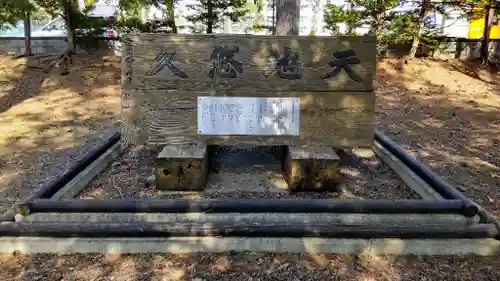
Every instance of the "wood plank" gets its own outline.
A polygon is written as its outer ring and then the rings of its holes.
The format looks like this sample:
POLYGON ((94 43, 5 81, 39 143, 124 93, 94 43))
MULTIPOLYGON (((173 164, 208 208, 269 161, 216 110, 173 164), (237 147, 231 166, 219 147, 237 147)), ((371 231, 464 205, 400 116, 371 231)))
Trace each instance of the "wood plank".
POLYGON ((149 34, 141 34, 129 38, 124 42, 129 45, 132 50, 132 55, 134 59, 131 61, 132 77, 129 86, 133 88, 157 88, 167 90, 175 89, 194 90, 209 90, 213 88, 215 80, 208 75, 212 67, 210 56, 213 49, 213 36, 206 35, 192 36, 176 36, 157 34, 153 36, 149 34))
POLYGON ((374 151, 380 159, 392 169, 405 183, 409 187, 422 197, 425 200, 446 200, 438 193, 428 184, 421 178, 417 175, 407 166, 396 157, 387 150, 379 143, 375 141, 373 147, 374 151))
POLYGON ((155 135, 151 135, 146 141, 148 144, 157 146, 171 144, 177 144, 192 143, 201 140, 205 141, 211 145, 262 145, 260 146, 281 145, 308 146, 320 146, 325 145, 326 142, 333 143, 332 147, 349 147, 368 146, 373 144, 373 130, 366 130, 345 136, 334 135, 326 139, 310 137, 272 136, 259 136, 237 135, 205 136, 197 136, 155 135))
POLYGON ((260 36, 252 37, 241 35, 216 35, 215 40, 215 46, 227 46, 231 48, 238 47, 239 51, 237 57, 243 66, 243 72, 234 78, 216 78, 215 90, 300 91, 328 92, 337 91, 370 91, 374 89, 373 83, 376 64, 376 43, 374 37, 332 37, 260 36), (343 67, 334 77, 323 77, 336 68, 328 65, 333 59, 340 63, 341 59, 333 57, 335 52, 352 51, 343 53, 348 57, 342 58, 351 61, 359 60, 359 64, 353 64, 349 66, 357 76, 350 77, 343 67), (298 68, 280 68, 279 64, 286 63, 288 66, 297 62, 298 68), (289 52, 289 61, 284 57, 289 52), (294 69, 298 70, 297 75, 293 75, 294 69))
POLYGON ((77 195, 96 177, 113 161, 123 152, 123 148, 122 143, 118 142, 110 148, 80 173, 76 176, 67 184, 51 197, 51 199, 58 200, 66 200, 74 198, 77 195))
POLYGON ((206 144, 202 141, 193 144, 171 145, 165 146, 158 155, 155 162, 155 169, 156 188, 160 190, 182 190, 186 191, 193 190, 201 190, 205 187, 208 171, 208 152, 206 144))
MULTIPOLYGON (((57 222, 55 221, 74 222, 126 223, 145 222, 204 222, 208 223, 224 221, 229 223, 248 222, 281 223, 286 221, 300 223, 327 223, 350 225, 416 225, 461 225, 466 226, 471 224, 471 218, 458 214, 368 214, 344 213, 340 214, 328 213, 240 213, 236 212, 232 213, 209 213, 199 212, 197 213, 33 213, 23 219, 27 222, 57 222)), ((478 223, 479 219, 476 217, 472 223, 478 223)))
POLYGON ((144 138, 147 134, 145 131, 146 127, 142 125, 143 121, 140 116, 139 108, 140 104, 139 105, 140 100, 137 99, 137 95, 133 95, 131 91, 126 89, 122 89, 121 94, 121 103, 122 105, 120 125, 121 137, 121 142, 124 149, 131 145, 137 145, 141 144, 145 142, 144 138))
POLYGON ((372 92, 326 92, 322 93, 316 92, 292 92, 270 91, 254 91, 250 92, 234 91, 171 91, 167 92, 162 90, 151 90, 135 89, 137 90, 125 89, 126 95, 131 97, 129 103, 135 106, 155 106, 163 108, 173 108, 182 109, 197 108, 197 97, 202 96, 216 96, 239 97, 300 97, 301 109, 327 109, 356 108, 370 110, 374 110, 375 106, 375 94, 372 92))
POLYGON ((287 146, 283 163, 284 170, 290 190, 295 191, 340 191, 337 189, 342 177, 340 171, 340 158, 331 147, 324 146, 320 147, 303 147, 287 146))
POLYGON ((125 90, 130 84, 132 79, 133 73, 131 68, 131 64, 133 60, 132 51, 132 47, 128 44, 123 43, 122 52, 123 54, 121 62, 121 83, 122 87, 121 94, 121 118, 120 122, 121 140, 122 148, 125 149, 132 143, 136 141, 139 135, 140 128, 136 124, 139 120, 137 113, 137 107, 135 104, 136 99, 132 92, 125 90))
POLYGON ((130 63, 131 74, 125 87, 150 89, 179 90, 201 90, 314 91, 326 92, 339 91, 372 91, 375 71, 376 56, 375 52, 376 42, 374 37, 364 36, 315 37, 305 36, 278 36, 218 35, 200 35, 138 34, 125 37, 124 43, 131 51, 129 52, 133 58, 130 63), (162 49, 166 60, 175 52, 174 56, 169 60, 171 64, 182 71, 187 78, 180 77, 166 66, 154 76, 148 76, 155 64, 154 60, 162 49), (294 76, 289 64, 297 62, 301 73, 300 78, 294 76), (329 63, 342 64, 346 61, 354 63, 347 67, 328 66, 329 63), (325 77, 334 69, 338 69, 331 77, 325 77), (350 67, 357 76, 347 74, 350 67), (285 59, 285 51, 289 47, 289 57, 285 59), (212 80, 208 74, 215 70, 212 80), (277 66, 284 63, 288 66, 284 68, 277 66))
POLYGON ((373 141, 374 96, 373 92, 325 93, 304 93, 290 92, 264 93, 260 92, 247 94, 247 96, 268 97, 300 97, 300 136, 197 136, 197 96, 202 95, 225 96, 239 96, 240 92, 212 92, 208 93, 190 92, 183 92, 167 93, 156 90, 136 90, 130 95, 134 97, 134 107, 127 116, 122 116, 124 123, 129 123, 138 129, 128 136, 135 139, 135 143, 146 143, 156 145, 178 144, 204 140, 209 144, 235 144, 239 143, 250 144, 283 145, 299 145, 312 144, 342 146, 371 145, 373 141))

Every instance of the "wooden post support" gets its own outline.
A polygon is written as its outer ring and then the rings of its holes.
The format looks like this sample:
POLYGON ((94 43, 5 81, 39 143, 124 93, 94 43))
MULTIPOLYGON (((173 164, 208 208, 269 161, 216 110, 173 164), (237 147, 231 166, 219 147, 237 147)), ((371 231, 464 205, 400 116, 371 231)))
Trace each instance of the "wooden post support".
POLYGON ((337 187, 341 180, 340 167, 339 163, 340 159, 333 149, 327 146, 311 147, 306 147, 286 146, 285 157, 283 162, 285 174, 291 191, 305 191, 318 190, 338 191, 337 187))
POLYGON ((163 149, 157 156, 155 164, 155 168, 156 188, 160 190, 202 190, 205 186, 208 170, 208 159, 207 146, 205 142, 200 142, 191 144, 166 145, 163 149))

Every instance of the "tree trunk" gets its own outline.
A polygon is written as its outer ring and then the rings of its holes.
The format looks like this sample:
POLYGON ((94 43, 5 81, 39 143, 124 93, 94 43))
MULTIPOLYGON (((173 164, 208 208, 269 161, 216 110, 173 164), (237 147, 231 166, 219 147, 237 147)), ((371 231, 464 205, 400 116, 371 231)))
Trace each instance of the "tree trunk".
POLYGON ((62 0, 62 7, 63 17, 65 21, 66 25, 68 41, 68 52, 71 54, 75 53, 76 47, 76 40, 74 16, 76 7, 73 7, 73 5, 72 0, 62 0))
POLYGON ((212 34, 213 32, 213 5, 212 0, 208 0, 207 3, 207 17, 208 15, 207 22, 207 28, 206 30, 207 34, 212 34))
POLYGON ((276 35, 276 0, 271 0, 272 2, 272 31, 272 35, 276 35))
POLYGON ((380 34, 379 30, 380 28, 380 24, 382 15, 381 14, 377 14, 373 16, 373 18, 370 23, 370 29, 368 33, 368 35, 374 36, 378 36, 380 34))
POLYGON ((177 28, 175 20, 174 1, 172 0, 166 0, 165 2, 167 10, 167 13, 169 24, 172 30, 172 33, 178 33, 177 28))
MULTIPOLYGON (((353 23, 352 25, 352 20, 349 20, 346 24, 346 35, 352 35, 355 29, 353 23)), ((348 13, 351 13, 353 9, 353 3, 349 2, 348 3, 348 13)))
POLYGON ((232 22, 230 16, 224 16, 224 33, 229 34, 233 33, 232 32, 232 22))
POLYGON ((280 36, 295 35, 299 35, 299 30, 300 8, 300 0, 276 0, 276 35, 280 36))
POLYGON ((495 10, 491 3, 494 2, 490 0, 486 6, 485 7, 484 25, 482 42, 481 43, 481 48, 480 53, 482 62, 486 65, 489 61, 489 55, 490 29, 492 20, 494 16, 495 10))
POLYGON ((311 30, 310 35, 316 35, 317 31, 317 23, 318 21, 320 1, 318 0, 312 0, 311 2, 310 0, 312 7, 312 14, 313 14, 311 30))
POLYGON ((425 22, 425 18, 427 14, 428 10, 428 0, 423 0, 421 9, 419 14, 418 23, 418 28, 416 33, 414 36, 411 49, 410 48, 410 52, 408 56, 410 58, 414 58, 418 49, 421 37, 424 31, 425 22))
POLYGON ((31 42, 31 15, 29 12, 25 12, 27 13, 24 13, 24 23, 23 21, 24 26, 25 46, 25 51, 24 55, 26 56, 30 56, 32 55, 31 42))
POLYGON ((69 24, 67 28, 68 38, 68 47, 69 53, 71 53, 72 54, 76 52, 76 36, 74 30, 74 28, 70 27, 70 25, 69 24))

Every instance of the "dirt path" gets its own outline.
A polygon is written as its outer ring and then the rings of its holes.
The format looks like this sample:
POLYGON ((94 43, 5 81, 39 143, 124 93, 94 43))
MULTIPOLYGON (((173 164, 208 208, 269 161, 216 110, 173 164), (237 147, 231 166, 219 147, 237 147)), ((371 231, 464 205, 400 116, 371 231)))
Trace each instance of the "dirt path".
POLYGON ((3 55, 0 59, 0 214, 15 201, 26 197, 42 184, 48 181, 63 170, 88 149, 98 143, 102 132, 113 127, 119 111, 119 94, 120 64, 117 58, 75 57, 74 64, 69 76, 62 76, 56 72, 48 74, 26 67, 27 64, 36 65, 36 60, 14 59, 3 55))

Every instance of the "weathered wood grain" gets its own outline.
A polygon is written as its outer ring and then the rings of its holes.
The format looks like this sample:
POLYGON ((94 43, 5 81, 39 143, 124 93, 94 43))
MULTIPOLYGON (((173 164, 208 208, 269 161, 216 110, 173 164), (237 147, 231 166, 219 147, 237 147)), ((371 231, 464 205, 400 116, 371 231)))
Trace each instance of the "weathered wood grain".
POLYGON ((138 128, 136 122, 138 121, 137 108, 134 103, 136 99, 131 91, 124 90, 130 84, 132 77, 132 73, 131 64, 133 57, 131 56, 132 52, 132 47, 128 44, 123 44, 122 54, 123 53, 121 64, 121 83, 122 87, 121 96, 121 121, 120 119, 121 142, 123 150, 138 138, 140 128, 138 128))
POLYGON ((305 147, 287 146, 283 163, 283 169, 285 173, 289 189, 293 191, 310 191, 314 190, 319 191, 338 191, 338 184, 340 183, 342 176, 340 172, 340 158, 331 147, 324 146, 322 147, 305 147))
POLYGON ((232 36, 215 36, 215 45, 226 46, 238 46, 240 50, 238 57, 244 68, 243 73, 232 79, 216 78, 215 90, 222 90, 299 91, 329 92, 338 91, 371 91, 374 87, 373 83, 375 71, 376 60, 375 53, 376 43, 374 37, 291 37, 285 36, 281 37, 259 36, 250 38, 246 36, 232 36), (348 76, 343 68, 335 77, 322 79, 321 77, 335 69, 327 64, 334 59, 333 52, 352 50, 361 63, 350 66, 353 70, 363 81, 355 81, 348 76), (281 75, 275 65, 281 61, 285 61, 292 66, 297 54, 298 73, 297 77, 289 73, 281 75), (285 48, 290 48, 291 60, 284 60, 285 48), (278 57, 273 57, 273 52, 278 57))
POLYGON ((211 62, 210 58, 214 45, 213 36, 200 35, 198 36, 176 36, 157 34, 153 36, 144 34, 128 37, 124 42, 133 50, 131 56, 133 56, 131 63, 132 74, 130 84, 126 85, 132 88, 153 88, 169 90, 173 89, 194 90, 209 90, 213 88, 214 84, 214 79, 208 76, 211 68, 211 62))
POLYGON ((121 138, 122 148, 126 148, 131 145, 137 145, 145 143, 145 139, 144 139, 147 135, 146 128, 143 124, 144 120, 142 120, 140 114, 139 110, 140 106, 140 100, 134 95, 132 91, 126 89, 122 89, 121 94, 121 101, 122 105, 121 110, 121 118, 120 122, 121 138))
POLYGON ((181 91, 168 93, 160 90, 123 90, 132 92, 129 95, 134 97, 134 109, 127 115, 123 117, 124 121, 142 129, 133 132, 136 134, 129 136, 137 142, 159 145, 191 143, 203 140, 210 144, 235 144, 296 145, 314 144, 323 145, 346 146, 371 145, 373 142, 374 92, 322 93, 294 92, 249 92, 244 96, 255 97, 300 97, 300 136, 197 136, 197 96, 239 96, 240 92, 189 92, 181 91))
POLYGON ((146 106, 156 106, 164 108, 176 108, 180 109, 193 108, 197 108, 197 98, 201 96, 254 97, 300 97, 301 109, 320 109, 324 108, 329 109, 352 108, 357 108, 371 110, 375 109, 375 94, 371 92, 305 92, 257 91, 247 92, 243 93, 239 91, 174 91, 152 90, 145 90, 139 89, 135 90, 125 89, 126 96, 131 96, 135 105, 146 106))
POLYGON ((202 141, 194 144, 176 145, 169 145, 164 147, 155 160, 155 170, 156 188, 160 190, 200 190, 204 188, 206 182, 208 171, 208 153, 206 144, 202 141))
POLYGON ((123 43, 130 49, 133 60, 129 60, 131 72, 129 82, 123 86, 133 88, 175 90, 209 90, 304 91, 326 92, 341 91, 372 91, 375 71, 375 56, 376 42, 374 37, 366 36, 317 37, 307 36, 278 36, 216 35, 196 35, 140 34, 127 36, 123 43), (350 78, 344 68, 340 68, 334 77, 327 78, 323 77, 335 68, 327 64, 335 59, 333 53, 352 50, 356 58, 345 58, 349 60, 359 59, 359 64, 350 65, 353 72, 357 74, 357 78, 350 78), (164 52, 176 53, 170 60, 171 64, 186 74, 187 78, 180 77, 167 67, 152 76, 148 75, 157 63, 155 59, 163 48, 164 52), (216 46, 222 48, 227 47, 226 51, 232 54, 231 63, 222 63, 228 69, 224 72, 224 67, 215 69, 213 59, 217 52, 216 46), (295 79, 291 69, 281 76, 276 63, 284 63, 288 66, 295 64, 296 61, 299 67, 300 79, 295 79), (284 58, 285 48, 290 48, 289 60, 284 58), (232 73, 233 78, 227 78, 228 71, 232 73), (214 70, 213 77, 209 77, 209 73, 214 70), (297 54, 297 59, 293 58, 297 54))
POLYGON ((341 36, 337 37, 213 35, 143 34, 133 34, 123 37, 124 55, 122 67, 122 133, 123 143, 167 145, 197 143, 201 141, 211 144, 307 145, 358 146, 372 145, 375 97, 373 92, 374 86, 376 38, 368 36, 341 36), (198 136, 197 131, 197 96, 288 97, 300 97, 300 136, 198 136), (299 65, 299 71, 295 73, 296 68, 292 65, 299 65))

